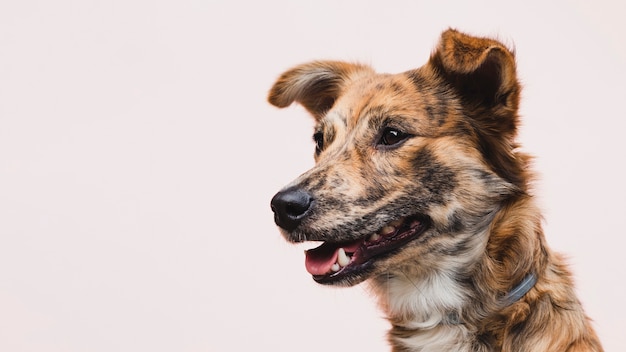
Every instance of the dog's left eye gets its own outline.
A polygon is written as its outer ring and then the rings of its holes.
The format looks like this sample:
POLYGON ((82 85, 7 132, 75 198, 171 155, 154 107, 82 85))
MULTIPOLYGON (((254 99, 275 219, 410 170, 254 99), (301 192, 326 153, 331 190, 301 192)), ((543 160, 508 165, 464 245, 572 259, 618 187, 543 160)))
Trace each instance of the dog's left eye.
POLYGON ((385 128, 378 142, 378 145, 393 146, 402 142, 407 139, 410 135, 394 128, 388 128, 385 128))

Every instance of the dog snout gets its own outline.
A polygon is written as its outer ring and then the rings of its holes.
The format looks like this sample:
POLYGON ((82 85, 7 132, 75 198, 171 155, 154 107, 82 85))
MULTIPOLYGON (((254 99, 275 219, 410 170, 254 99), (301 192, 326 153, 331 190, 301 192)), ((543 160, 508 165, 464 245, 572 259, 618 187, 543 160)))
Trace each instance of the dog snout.
POLYGON ((274 213, 275 224, 287 231, 292 231, 297 227, 308 214, 312 206, 313 200, 312 196, 307 192, 298 188, 289 188, 279 192, 271 199, 271 208, 274 213))

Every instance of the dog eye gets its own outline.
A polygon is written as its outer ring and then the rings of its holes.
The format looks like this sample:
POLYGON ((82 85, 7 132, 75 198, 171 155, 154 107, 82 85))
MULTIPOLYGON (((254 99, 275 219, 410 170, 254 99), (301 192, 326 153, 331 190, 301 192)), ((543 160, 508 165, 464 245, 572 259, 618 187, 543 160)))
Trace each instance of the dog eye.
POLYGON ((388 146, 392 146, 397 144, 407 139, 410 135, 393 128, 385 128, 380 139, 378 143, 380 145, 388 146))
POLYGON ((324 136, 323 132, 317 132, 313 135, 313 139, 316 145, 316 151, 315 149, 316 154, 320 154, 324 147, 324 136))

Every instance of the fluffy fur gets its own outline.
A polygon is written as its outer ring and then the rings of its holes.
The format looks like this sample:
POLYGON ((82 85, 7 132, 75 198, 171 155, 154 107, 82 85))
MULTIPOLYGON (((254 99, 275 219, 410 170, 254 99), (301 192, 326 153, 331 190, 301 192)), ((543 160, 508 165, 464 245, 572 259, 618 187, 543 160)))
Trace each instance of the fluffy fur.
POLYGON ((278 193, 271 202, 276 221, 287 241, 323 241, 321 249, 307 253, 308 269, 319 283, 348 286, 367 281, 392 326, 388 336, 393 351, 602 351, 602 347, 574 292, 572 278, 562 258, 548 249, 541 226, 541 216, 530 189, 529 157, 518 150, 516 139, 520 91, 513 52, 496 40, 469 36, 454 30, 443 32, 440 42, 425 66, 398 74, 379 74, 366 65, 334 61, 317 61, 298 66, 281 75, 269 93, 269 103, 283 108, 297 101, 315 117, 316 165, 278 193), (513 303, 504 303, 502 298, 531 273, 537 277, 536 283, 522 298, 513 303), (351 263, 327 268, 344 246, 351 263))

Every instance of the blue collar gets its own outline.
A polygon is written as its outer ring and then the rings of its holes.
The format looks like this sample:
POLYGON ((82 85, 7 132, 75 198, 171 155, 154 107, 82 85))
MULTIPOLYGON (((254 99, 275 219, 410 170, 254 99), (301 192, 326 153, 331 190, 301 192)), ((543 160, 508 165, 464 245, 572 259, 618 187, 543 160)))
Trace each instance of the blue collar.
MULTIPOLYGON (((534 273, 530 273, 517 285, 510 291, 505 295, 504 295, 500 301, 502 309, 513 304, 519 300, 527 293, 533 288, 537 281, 537 277, 534 273)), ((445 323, 453 325, 463 324, 457 312, 450 312, 444 320, 445 323)))
POLYGON ((533 288, 537 281, 537 277, 533 272, 524 278, 520 283, 504 296, 501 301, 503 306, 506 307, 511 305, 519 300, 527 293, 533 288))

